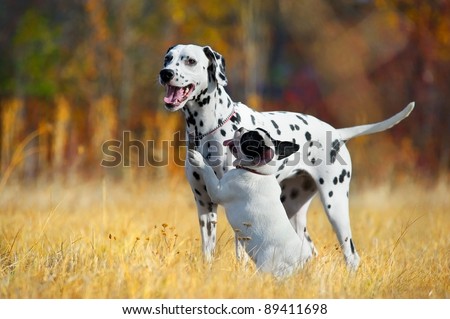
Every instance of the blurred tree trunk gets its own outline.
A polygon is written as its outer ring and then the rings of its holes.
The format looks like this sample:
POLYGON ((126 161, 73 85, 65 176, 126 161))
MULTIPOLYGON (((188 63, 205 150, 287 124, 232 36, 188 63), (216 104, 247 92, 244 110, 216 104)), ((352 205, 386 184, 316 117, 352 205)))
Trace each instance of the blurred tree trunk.
POLYGON ((268 27, 267 14, 273 7, 273 1, 266 1, 246 0, 241 2, 241 17, 243 34, 242 43, 245 62, 244 81, 244 94, 246 102, 253 107, 260 108, 260 89, 265 83, 268 68, 267 66, 269 47, 268 27))
POLYGON ((110 51, 111 41, 111 34, 107 19, 107 6, 103 0, 88 0, 85 4, 91 28, 91 32, 89 38, 89 45, 88 49, 93 56, 94 65, 93 63, 96 84, 92 93, 91 100, 95 100, 105 96, 112 96, 113 89, 112 84, 111 77, 114 71, 112 67, 110 51))
POLYGON ((14 151, 19 143, 20 134, 22 133, 23 125, 23 100, 17 98, 13 98, 2 102, 1 109, 1 127, 0 131, 1 141, 1 153, 0 171, 3 178, 9 168, 10 169, 14 165, 13 160, 14 151))
POLYGON ((135 34, 133 28, 132 21, 135 16, 140 10, 142 6, 142 1, 136 0, 131 2, 116 0, 113 3, 115 14, 116 12, 118 19, 117 38, 117 48, 120 53, 121 59, 120 59, 118 100, 119 132, 125 129, 129 125, 130 109, 130 104, 132 96, 132 92, 135 85, 133 82, 134 77, 134 73, 132 57, 132 48, 135 41, 135 34))

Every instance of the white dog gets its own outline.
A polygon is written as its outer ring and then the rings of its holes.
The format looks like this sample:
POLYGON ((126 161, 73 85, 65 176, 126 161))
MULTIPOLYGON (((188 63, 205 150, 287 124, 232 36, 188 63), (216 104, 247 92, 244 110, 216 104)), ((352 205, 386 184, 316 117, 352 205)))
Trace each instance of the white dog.
POLYGON ((250 131, 241 128, 236 131, 233 139, 224 142, 236 158, 233 164, 237 169, 229 171, 219 180, 210 166, 205 163, 201 154, 194 150, 190 150, 188 156, 191 165, 198 167, 205 182, 208 194, 215 203, 219 203, 225 207, 227 219, 235 232, 236 238, 254 262, 259 270, 271 273, 277 277, 283 277, 291 274, 300 267, 315 253, 311 248, 309 236, 304 232, 298 235, 293 228, 280 201, 281 189, 275 177, 277 167, 273 161, 285 158, 299 150, 299 146, 291 142, 282 142, 273 140, 265 130, 261 129, 250 131))

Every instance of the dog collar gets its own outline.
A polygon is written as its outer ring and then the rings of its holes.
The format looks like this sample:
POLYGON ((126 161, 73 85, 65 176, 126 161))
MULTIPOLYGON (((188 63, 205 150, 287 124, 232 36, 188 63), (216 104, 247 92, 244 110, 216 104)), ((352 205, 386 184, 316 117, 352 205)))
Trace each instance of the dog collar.
POLYGON ((225 125, 236 113, 236 111, 234 107, 233 110, 231 114, 223 121, 222 120, 221 124, 220 124, 210 131, 209 132, 198 135, 195 136, 195 139, 200 140, 209 135, 213 133, 225 125))
POLYGON ((239 165, 238 166, 237 164, 236 169, 242 169, 250 172, 256 174, 264 176, 268 176, 271 174, 264 174, 252 169, 239 165))

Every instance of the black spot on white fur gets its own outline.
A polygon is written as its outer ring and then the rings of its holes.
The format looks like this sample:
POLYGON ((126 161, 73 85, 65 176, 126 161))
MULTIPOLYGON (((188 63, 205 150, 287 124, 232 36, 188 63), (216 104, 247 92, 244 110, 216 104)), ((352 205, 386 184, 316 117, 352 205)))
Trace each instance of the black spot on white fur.
POLYGON ((339 177, 339 182, 342 183, 343 183, 345 176, 347 175, 347 171, 344 169, 343 169, 340 176, 339 177))
POLYGON ((334 161, 335 163, 336 157, 340 149, 341 144, 339 140, 338 141, 337 139, 333 141, 332 146, 332 150, 330 152, 330 161, 333 165, 334 161))
POLYGON ((241 117, 239 113, 235 113, 231 118, 230 121, 236 124, 240 124, 241 122, 241 117))
POLYGON ((355 254, 355 249, 352 239, 350 239, 350 243, 351 249, 352 254, 355 254))
POLYGON ((308 123, 302 116, 298 115, 295 116, 302 121, 305 125, 308 125, 308 123))
POLYGON ((307 141, 311 141, 311 134, 308 132, 305 133, 305 139, 306 137, 307 141))
POLYGON ((280 135, 281 135, 281 132, 277 123, 273 120, 271 120, 272 123, 275 129, 277 129, 277 134, 280 135))

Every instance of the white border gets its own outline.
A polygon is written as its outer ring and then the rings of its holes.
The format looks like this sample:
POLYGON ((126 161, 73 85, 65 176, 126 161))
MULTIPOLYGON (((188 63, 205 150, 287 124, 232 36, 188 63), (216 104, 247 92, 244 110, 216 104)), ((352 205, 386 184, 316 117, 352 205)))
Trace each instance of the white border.
POLYGON ((105 319, 126 318, 208 318, 213 315, 181 314, 182 310, 195 307, 216 307, 220 309, 225 306, 229 310, 233 307, 254 307, 255 315, 217 314, 213 318, 335 318, 350 319, 417 318, 431 318, 435 319, 448 318, 450 305, 449 299, 434 299, 430 300, 418 299, 375 299, 371 300, 365 299, 321 299, 317 300, 311 299, 170 299, 94 299, 2 299, 0 303, 0 318, 8 318, 59 319, 107 318, 105 319), (170 307, 171 311, 178 309, 178 314, 164 314, 158 315, 154 312, 150 314, 124 314, 121 307, 150 307, 161 310, 161 306, 170 307), (311 311, 314 304, 326 305, 326 314, 317 313, 303 314, 290 314, 288 309, 298 309, 299 304, 305 309, 309 303, 311 311), (276 313, 266 314, 265 309, 266 305, 277 305, 280 310, 283 304, 287 305, 285 314, 282 310, 276 313))

